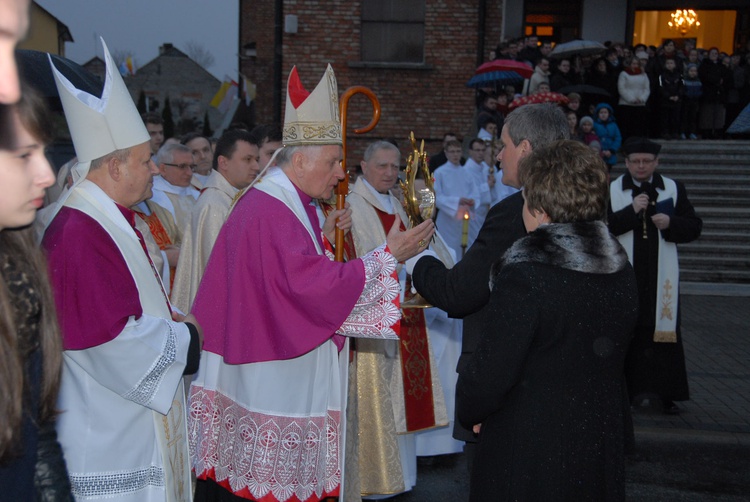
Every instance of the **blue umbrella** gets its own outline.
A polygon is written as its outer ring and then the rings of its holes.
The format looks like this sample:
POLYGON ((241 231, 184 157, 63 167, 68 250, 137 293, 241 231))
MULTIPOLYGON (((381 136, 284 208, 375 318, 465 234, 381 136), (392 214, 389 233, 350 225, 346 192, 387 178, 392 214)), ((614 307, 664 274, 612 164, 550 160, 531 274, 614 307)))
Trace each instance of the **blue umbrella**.
POLYGON ((521 75, 514 71, 493 71, 485 73, 481 73, 473 76, 466 84, 467 87, 477 88, 488 87, 496 85, 501 85, 510 84, 523 81, 524 79, 521 75))
POLYGON ((739 114, 733 122, 726 131, 727 133, 734 134, 738 134, 750 132, 750 104, 748 104, 739 114))

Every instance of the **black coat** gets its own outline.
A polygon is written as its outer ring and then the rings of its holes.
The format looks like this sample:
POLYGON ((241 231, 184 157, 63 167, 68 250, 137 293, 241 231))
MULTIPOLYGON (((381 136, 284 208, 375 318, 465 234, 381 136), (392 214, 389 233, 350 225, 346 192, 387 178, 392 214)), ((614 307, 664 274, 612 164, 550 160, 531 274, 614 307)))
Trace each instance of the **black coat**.
POLYGON ((456 407, 459 418, 466 427, 482 423, 471 479, 470 500, 478 502, 509 500, 543 501, 561 500, 625 500, 623 436, 622 373, 626 351, 636 319, 637 293, 632 269, 621 246, 602 222, 544 225, 515 244, 504 258, 504 264, 496 276, 480 343, 467 366, 459 372, 456 407))
MULTIPOLYGON (((426 257, 419 260, 413 271, 412 278, 414 287, 431 304, 447 312, 451 317, 463 318, 462 353, 457 366, 457 372, 461 370, 475 349, 489 313, 486 307, 490 296, 488 284, 492 264, 501 258, 515 241, 525 236, 526 232, 522 218, 523 199, 521 191, 505 199, 491 208, 475 241, 467 251, 463 259, 449 270, 436 258, 426 257)), ((477 440, 470 429, 465 429, 456 421, 453 435, 456 439, 471 442, 477 440)))
MULTIPOLYGON (((643 219, 629 205, 616 212, 610 211, 608 222, 610 231, 617 236, 634 231, 633 264, 638 285, 640 309, 634 338, 629 351, 625 367, 628 389, 631 400, 640 394, 654 393, 664 399, 679 401, 689 399, 689 393, 680 323, 678 302, 676 333, 678 343, 657 343, 653 341, 655 327, 658 266, 658 236, 660 231, 654 226, 650 218, 646 218, 647 238, 643 239, 643 219)), ((663 239, 677 244, 691 242, 699 237, 702 229, 702 221, 696 214, 683 184, 675 180, 677 191, 677 199, 668 229, 662 232, 663 239)), ((642 193, 642 188, 634 186, 631 175, 627 173, 623 176, 622 187, 631 190, 634 197, 642 193)), ((651 186, 650 199, 656 200, 656 188, 664 189, 664 182, 661 175, 654 173, 651 186)), ((654 205, 649 205, 647 216, 655 214, 654 205)))

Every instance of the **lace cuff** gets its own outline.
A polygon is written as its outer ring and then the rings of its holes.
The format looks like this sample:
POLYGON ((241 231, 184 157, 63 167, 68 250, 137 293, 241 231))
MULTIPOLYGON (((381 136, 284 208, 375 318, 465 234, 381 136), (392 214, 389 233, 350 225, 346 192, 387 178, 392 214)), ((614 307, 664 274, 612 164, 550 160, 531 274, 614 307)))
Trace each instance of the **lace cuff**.
POLYGON ((398 339, 398 335, 393 327, 399 323, 401 316, 399 302, 400 288, 396 273, 397 261, 387 250, 385 244, 361 257, 365 271, 365 286, 351 313, 336 333, 353 337, 385 339, 398 339))

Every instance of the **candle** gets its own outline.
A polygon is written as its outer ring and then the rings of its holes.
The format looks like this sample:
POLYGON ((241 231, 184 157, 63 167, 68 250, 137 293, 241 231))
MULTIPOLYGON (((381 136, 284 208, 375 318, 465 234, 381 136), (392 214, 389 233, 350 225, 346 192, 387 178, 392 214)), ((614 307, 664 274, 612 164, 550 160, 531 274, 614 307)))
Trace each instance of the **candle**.
POLYGON ((467 247, 468 242, 469 222, 470 218, 469 211, 464 212, 463 221, 462 233, 461 244, 462 247, 467 247))

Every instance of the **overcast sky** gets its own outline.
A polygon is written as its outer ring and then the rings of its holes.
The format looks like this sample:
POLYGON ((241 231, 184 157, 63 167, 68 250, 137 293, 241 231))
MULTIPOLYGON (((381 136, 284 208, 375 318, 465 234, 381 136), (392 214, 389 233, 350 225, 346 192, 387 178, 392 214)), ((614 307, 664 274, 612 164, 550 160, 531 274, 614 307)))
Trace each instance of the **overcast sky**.
POLYGON ((82 64, 97 55, 103 57, 101 46, 97 40, 99 36, 103 37, 112 53, 120 51, 133 53, 137 66, 145 65, 158 55, 159 45, 170 43, 184 51, 187 43, 193 41, 201 45, 213 55, 215 62, 208 70, 221 80, 225 74, 236 78, 238 35, 238 0, 36 0, 40 5, 69 27, 75 42, 66 44, 66 57, 82 64))

